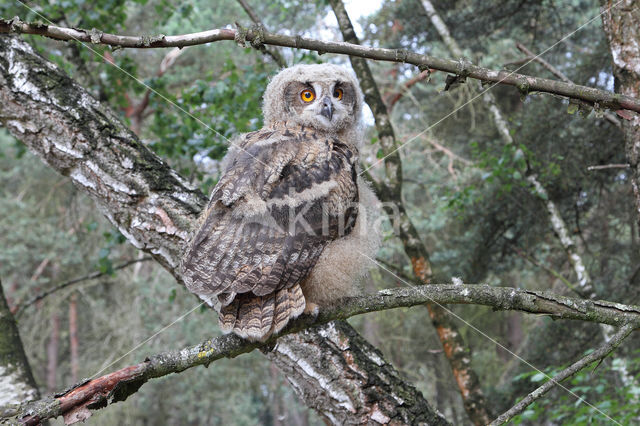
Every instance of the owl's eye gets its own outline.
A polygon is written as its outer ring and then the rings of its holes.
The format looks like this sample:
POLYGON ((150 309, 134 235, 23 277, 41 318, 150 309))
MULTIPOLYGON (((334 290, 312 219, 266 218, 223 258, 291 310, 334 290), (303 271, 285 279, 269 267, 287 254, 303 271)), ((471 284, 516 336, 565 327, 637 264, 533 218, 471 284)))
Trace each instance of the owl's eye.
POLYGON ((315 98, 315 94, 312 90, 308 89, 306 89, 301 92, 301 99, 305 102, 312 102, 315 98))
POLYGON ((339 100, 341 100, 343 96, 343 90, 339 88, 335 88, 334 91, 333 96, 339 100))

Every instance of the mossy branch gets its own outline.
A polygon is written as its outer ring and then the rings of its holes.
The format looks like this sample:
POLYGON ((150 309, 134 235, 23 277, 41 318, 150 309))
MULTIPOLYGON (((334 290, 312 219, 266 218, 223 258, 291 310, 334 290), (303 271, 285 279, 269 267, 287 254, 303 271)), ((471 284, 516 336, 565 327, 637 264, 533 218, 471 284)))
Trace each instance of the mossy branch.
POLYGON ((560 319, 574 319, 620 326, 629 332, 640 324, 640 307, 604 301, 593 301, 566 297, 547 292, 538 292, 505 287, 494 287, 487 285, 432 284, 427 286, 383 290, 370 295, 344 299, 335 305, 321 310, 317 316, 304 315, 295 320, 280 334, 263 343, 244 340, 232 334, 208 340, 192 347, 157 354, 136 365, 127 367, 101 377, 83 382, 70 390, 30 405, 22 411, 19 420, 22 424, 32 425, 62 415, 68 420, 80 421, 91 415, 91 411, 125 399, 150 379, 181 372, 192 367, 208 364, 222 358, 232 358, 259 348, 272 348, 278 337, 337 320, 365 313, 419 305, 429 302, 436 304, 473 304, 489 306, 497 310, 513 310, 546 315, 560 319))

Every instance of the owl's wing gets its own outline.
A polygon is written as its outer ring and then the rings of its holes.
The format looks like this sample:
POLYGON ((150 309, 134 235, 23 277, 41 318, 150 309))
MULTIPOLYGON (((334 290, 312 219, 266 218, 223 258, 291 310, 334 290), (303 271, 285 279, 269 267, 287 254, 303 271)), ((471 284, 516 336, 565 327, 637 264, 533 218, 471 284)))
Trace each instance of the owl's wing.
POLYGON ((306 307, 299 283, 309 274, 328 242, 339 235, 338 228, 352 226, 358 210, 348 205, 335 207, 337 201, 352 201, 357 195, 353 154, 337 141, 318 142, 312 133, 262 130, 246 137, 256 139, 231 161, 213 192, 204 221, 195 235, 183 260, 183 273, 187 287, 211 305, 219 306, 220 322, 223 329, 253 340, 264 340, 284 327, 290 319, 298 316, 306 307))

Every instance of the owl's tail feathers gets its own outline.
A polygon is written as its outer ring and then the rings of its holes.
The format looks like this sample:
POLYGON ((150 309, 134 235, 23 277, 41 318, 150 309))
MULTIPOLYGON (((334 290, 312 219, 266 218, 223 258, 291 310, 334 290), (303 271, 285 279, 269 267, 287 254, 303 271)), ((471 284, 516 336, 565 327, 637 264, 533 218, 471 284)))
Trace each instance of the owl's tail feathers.
POLYGON ((266 341, 272 334, 280 332, 288 323, 290 319, 296 318, 304 311, 306 304, 300 285, 297 284, 288 289, 282 289, 264 296, 256 296, 251 293, 238 294, 231 304, 221 308, 219 315, 219 324, 224 333, 233 332, 243 338, 253 341, 266 341))

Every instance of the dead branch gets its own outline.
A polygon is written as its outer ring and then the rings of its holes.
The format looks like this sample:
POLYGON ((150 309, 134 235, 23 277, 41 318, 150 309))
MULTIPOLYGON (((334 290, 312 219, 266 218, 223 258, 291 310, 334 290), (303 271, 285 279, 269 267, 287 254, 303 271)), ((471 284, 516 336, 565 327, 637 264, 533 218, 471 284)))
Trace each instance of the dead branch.
MULTIPOLYGON (((474 304, 488 306, 496 310, 514 310, 537 314, 546 314, 558 319, 575 319, 624 327, 625 336, 637 328, 640 323, 640 307, 604 301, 594 301, 565 297, 551 293, 485 285, 433 284, 432 285, 389 289, 365 296, 345 299, 330 307, 324 308, 316 316, 304 315, 295 320, 279 335, 264 343, 246 341, 232 334, 211 339, 194 346, 155 355, 136 365, 123 368, 98 378, 86 381, 71 389, 55 396, 44 399, 25 408, 19 418, 21 423, 32 426, 46 419, 65 416, 65 421, 73 423, 88 418, 92 411, 125 399, 136 391, 150 379, 181 372, 192 367, 208 364, 222 358, 232 358, 259 348, 271 348, 280 336, 298 332, 304 329, 361 314, 403 307, 422 305, 426 303, 443 304, 474 304)), ((603 356, 614 350, 618 343, 615 337, 602 348, 610 348, 603 356)), ((592 363, 586 357, 581 363, 592 363)), ((556 376, 557 382, 563 378, 556 376)))

